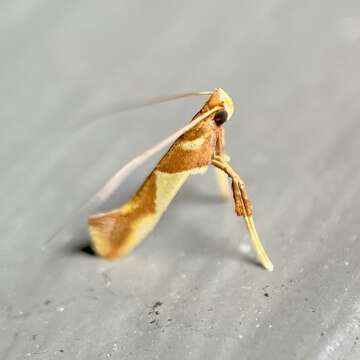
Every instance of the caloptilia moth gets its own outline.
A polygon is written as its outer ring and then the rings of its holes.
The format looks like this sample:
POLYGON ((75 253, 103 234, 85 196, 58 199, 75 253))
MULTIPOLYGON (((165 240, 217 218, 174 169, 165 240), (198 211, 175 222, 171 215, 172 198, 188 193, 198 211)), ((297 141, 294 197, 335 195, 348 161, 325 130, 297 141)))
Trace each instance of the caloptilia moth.
POLYGON ((89 230, 92 240, 93 249, 97 254, 106 258, 112 259, 126 255, 134 249, 154 228, 178 191, 190 175, 204 173, 211 164, 230 178, 236 214, 244 218, 250 235, 251 240, 260 262, 267 270, 272 271, 273 266, 264 249, 257 234, 252 215, 252 205, 243 181, 234 169, 230 166, 224 153, 224 123, 231 118, 234 109, 232 100, 223 89, 218 88, 210 93, 210 97, 178 138, 159 162, 133 197, 120 208, 91 216, 88 221, 89 230))

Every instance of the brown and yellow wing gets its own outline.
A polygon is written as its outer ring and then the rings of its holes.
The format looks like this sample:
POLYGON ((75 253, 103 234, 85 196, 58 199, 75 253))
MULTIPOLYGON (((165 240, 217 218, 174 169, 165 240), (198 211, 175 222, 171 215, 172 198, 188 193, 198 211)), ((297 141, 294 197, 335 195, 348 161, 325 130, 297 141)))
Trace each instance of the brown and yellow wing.
POLYGON ((210 118, 201 123, 186 133, 177 140, 148 177, 135 195, 125 204, 121 208, 105 213, 98 214, 89 218, 88 224, 94 250, 98 254, 110 259, 125 255, 141 242, 154 228, 178 191, 190 175, 205 172, 215 151, 217 130, 210 118))

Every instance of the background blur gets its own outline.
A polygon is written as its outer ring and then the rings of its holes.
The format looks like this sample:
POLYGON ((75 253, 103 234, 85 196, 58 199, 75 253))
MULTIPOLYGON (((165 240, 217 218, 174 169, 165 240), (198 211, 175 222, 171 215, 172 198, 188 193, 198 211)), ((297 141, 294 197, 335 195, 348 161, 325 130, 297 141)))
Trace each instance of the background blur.
POLYGON ((193 1, 189 2, 85 1, 4 0, 0 5, 0 209, 0 359, 110 359, 359 359, 360 353, 360 282, 359 163, 360 133, 360 1, 193 1), (140 169, 106 201, 67 220, 126 162, 189 121, 207 98, 190 98, 126 112, 78 130, 76 124, 111 106, 134 100, 195 90, 208 90, 221 86, 233 97, 237 111, 227 125, 227 150, 234 166, 246 181, 254 203, 256 224, 276 269, 272 274, 257 266, 242 219, 234 215, 233 204, 220 201, 212 172, 189 179, 154 232, 134 253, 119 262, 107 262, 88 254, 85 227, 86 212, 109 209, 122 203, 140 184, 159 156, 140 169), (65 230, 49 241, 53 233, 66 222, 65 230))

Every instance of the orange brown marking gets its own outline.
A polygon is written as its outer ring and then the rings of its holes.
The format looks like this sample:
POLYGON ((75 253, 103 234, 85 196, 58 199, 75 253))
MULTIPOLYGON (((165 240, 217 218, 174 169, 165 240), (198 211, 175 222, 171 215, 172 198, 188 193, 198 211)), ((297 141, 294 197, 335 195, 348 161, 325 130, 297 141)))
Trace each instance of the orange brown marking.
POLYGON ((156 177, 154 173, 151 173, 137 192, 122 208, 105 213, 98 214, 90 217, 88 221, 90 232, 97 231, 107 233, 107 241, 97 241, 93 235, 93 243, 95 251, 100 255, 111 259, 125 254, 130 250, 126 241, 121 241, 121 239, 127 239, 131 231, 131 226, 134 221, 145 216, 155 212, 156 177))

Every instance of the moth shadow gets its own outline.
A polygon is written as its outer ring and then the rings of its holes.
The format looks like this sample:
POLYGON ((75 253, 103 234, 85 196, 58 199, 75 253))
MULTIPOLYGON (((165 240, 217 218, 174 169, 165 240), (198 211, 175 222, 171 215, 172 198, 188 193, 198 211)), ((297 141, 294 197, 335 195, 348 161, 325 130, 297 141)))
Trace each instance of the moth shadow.
POLYGON ((78 244, 74 244, 72 248, 72 252, 77 253, 92 256, 97 256, 92 248, 90 244, 90 241, 87 241, 87 243, 78 244))
MULTIPOLYGON (((194 222, 179 223, 178 219, 175 217, 173 222, 171 218, 168 225, 173 229, 178 228, 182 230, 178 232, 179 235, 175 237, 173 235, 169 240, 168 236, 164 237, 159 251, 166 253, 168 257, 175 253, 186 253, 186 256, 210 258, 213 260, 229 260, 239 262, 244 262, 253 266, 262 268, 261 264, 256 259, 251 253, 246 253, 242 252, 234 245, 234 241, 230 241, 230 237, 221 235, 221 230, 208 232, 199 224, 194 222)), ((239 237, 239 244, 240 242, 240 235, 239 237)))
POLYGON ((64 252, 70 255, 79 255, 91 257, 97 257, 97 256, 91 246, 90 239, 80 238, 84 240, 79 240, 79 238, 74 237, 71 242, 71 240, 65 245, 64 246, 64 252))
POLYGON ((64 245, 64 252, 70 255, 81 255, 93 257, 97 257, 91 246, 90 237, 87 232, 87 229, 82 225, 77 227, 73 227, 71 232, 72 234, 70 239, 64 245))

